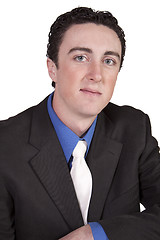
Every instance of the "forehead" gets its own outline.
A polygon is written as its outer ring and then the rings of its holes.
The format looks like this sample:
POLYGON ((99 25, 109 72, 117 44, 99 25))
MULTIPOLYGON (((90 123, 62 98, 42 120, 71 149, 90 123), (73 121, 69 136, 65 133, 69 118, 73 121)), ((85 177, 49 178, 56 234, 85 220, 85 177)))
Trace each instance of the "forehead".
POLYGON ((121 45, 120 41, 116 32, 109 28, 103 25, 99 25, 92 23, 86 23, 84 24, 77 24, 73 25, 65 32, 62 43, 60 47, 60 49, 66 50, 70 48, 82 46, 82 47, 86 47, 96 49, 94 48, 98 47, 98 49, 103 48, 105 48, 105 50, 118 51, 120 54, 121 50, 121 45))

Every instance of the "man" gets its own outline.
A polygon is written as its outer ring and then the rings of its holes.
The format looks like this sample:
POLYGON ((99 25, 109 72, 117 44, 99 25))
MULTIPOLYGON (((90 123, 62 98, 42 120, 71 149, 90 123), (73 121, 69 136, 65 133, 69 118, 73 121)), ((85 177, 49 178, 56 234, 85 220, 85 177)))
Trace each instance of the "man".
POLYGON ((108 12, 96 12, 88 8, 77 8, 60 16, 52 26, 50 31, 47 55, 47 61, 48 71, 56 90, 40 104, 25 111, 18 115, 0 123, 0 239, 7 240, 49 240, 58 239, 69 240, 76 239, 145 240, 160 240, 160 157, 157 142, 151 135, 149 119, 147 115, 138 110, 126 106, 120 107, 110 103, 118 73, 122 65, 125 52, 125 42, 123 30, 119 27, 116 19, 108 12), (86 153, 82 160, 86 173, 82 177, 74 178, 74 168, 78 175, 81 171, 81 165, 76 169, 76 161, 75 150, 79 143, 86 146, 86 153), (139 202, 145 206, 146 210, 140 214, 139 202), (87 202, 81 200, 88 195, 87 202), (85 195, 83 189, 87 189, 85 195))

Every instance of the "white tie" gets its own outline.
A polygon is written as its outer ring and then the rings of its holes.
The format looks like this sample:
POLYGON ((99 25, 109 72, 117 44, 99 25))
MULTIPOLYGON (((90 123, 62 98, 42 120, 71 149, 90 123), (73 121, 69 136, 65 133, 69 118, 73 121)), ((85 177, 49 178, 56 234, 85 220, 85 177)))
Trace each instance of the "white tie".
POLYGON ((74 186, 79 203, 84 222, 84 224, 87 224, 87 218, 89 205, 91 196, 92 188, 92 178, 91 173, 88 167, 84 158, 85 153, 87 148, 87 143, 84 141, 79 141, 76 146, 72 154, 73 155, 73 159, 71 171, 70 173, 73 181, 74 186))

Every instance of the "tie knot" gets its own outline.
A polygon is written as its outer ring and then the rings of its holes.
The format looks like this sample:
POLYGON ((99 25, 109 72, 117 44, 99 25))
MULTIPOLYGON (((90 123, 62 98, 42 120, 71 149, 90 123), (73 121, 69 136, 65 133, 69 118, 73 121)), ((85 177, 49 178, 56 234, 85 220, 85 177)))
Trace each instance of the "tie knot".
POLYGON ((74 149, 72 154, 74 158, 79 157, 84 157, 87 147, 87 142, 85 141, 80 140, 80 142, 79 140, 75 148, 74 149))

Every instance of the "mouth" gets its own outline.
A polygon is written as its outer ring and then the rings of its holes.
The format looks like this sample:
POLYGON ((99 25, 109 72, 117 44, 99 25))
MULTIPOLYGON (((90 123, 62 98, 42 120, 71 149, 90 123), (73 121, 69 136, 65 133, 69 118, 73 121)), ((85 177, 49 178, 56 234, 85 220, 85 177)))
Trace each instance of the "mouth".
POLYGON ((79 90, 81 91, 81 92, 88 95, 95 96, 100 96, 102 93, 96 90, 85 88, 79 90))

